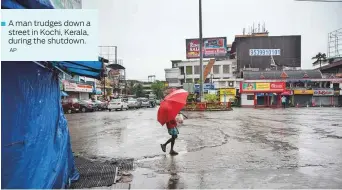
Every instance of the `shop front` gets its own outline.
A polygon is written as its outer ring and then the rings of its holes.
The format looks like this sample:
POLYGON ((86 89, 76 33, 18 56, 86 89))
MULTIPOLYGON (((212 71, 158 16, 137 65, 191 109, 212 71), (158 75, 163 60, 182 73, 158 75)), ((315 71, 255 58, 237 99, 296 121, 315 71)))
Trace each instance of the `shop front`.
POLYGON ((219 90, 220 102, 225 102, 223 103, 230 102, 235 102, 236 96, 236 89, 234 88, 223 88, 219 90))
POLYGON ((285 82, 244 82, 240 84, 241 98, 241 106, 244 107, 251 107, 252 104, 254 107, 280 107, 281 105, 281 95, 285 90, 285 82), (252 99, 253 96, 253 100, 252 99))
POLYGON ((312 106, 312 102, 314 91, 312 90, 299 89, 295 89, 293 92, 294 96, 293 100, 294 106, 299 107, 307 107, 312 106))
POLYGON ((80 84, 72 83, 65 81, 64 84, 64 91, 68 93, 70 99, 71 98, 77 98, 83 100, 81 99, 86 99, 84 100, 90 99, 90 93, 94 92, 93 91, 93 86, 85 84, 80 84))
POLYGON ((339 99, 334 97, 334 90, 331 89, 327 90, 323 90, 319 89, 321 90, 312 90, 314 91, 313 93, 312 106, 317 107, 333 106, 337 106, 337 104, 334 99, 339 99))

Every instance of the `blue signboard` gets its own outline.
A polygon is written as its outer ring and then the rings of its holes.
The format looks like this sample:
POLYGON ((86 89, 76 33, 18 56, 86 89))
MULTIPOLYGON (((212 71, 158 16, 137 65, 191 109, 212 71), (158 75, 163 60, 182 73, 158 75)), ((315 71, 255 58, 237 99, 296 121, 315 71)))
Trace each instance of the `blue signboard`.
MULTIPOLYGON (((209 83, 205 83, 204 82, 203 87, 204 92, 208 92, 208 90, 214 90, 215 88, 214 84, 209 83)), ((200 88, 200 85, 199 84, 195 84, 195 92, 199 92, 200 88)))

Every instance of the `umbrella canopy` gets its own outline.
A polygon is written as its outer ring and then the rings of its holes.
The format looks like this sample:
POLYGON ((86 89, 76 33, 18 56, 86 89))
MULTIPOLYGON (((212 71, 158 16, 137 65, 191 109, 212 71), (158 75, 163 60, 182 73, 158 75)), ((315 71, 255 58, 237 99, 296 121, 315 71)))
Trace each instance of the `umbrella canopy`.
POLYGON ((286 91, 282 93, 281 94, 281 95, 288 96, 290 95, 290 93, 286 91))
POLYGON ((171 93, 164 98, 164 99, 161 103, 158 112, 157 119, 160 124, 163 125, 167 122, 172 120, 176 118, 177 114, 181 111, 186 104, 188 93, 188 92, 182 89, 178 90, 176 90, 171 93))

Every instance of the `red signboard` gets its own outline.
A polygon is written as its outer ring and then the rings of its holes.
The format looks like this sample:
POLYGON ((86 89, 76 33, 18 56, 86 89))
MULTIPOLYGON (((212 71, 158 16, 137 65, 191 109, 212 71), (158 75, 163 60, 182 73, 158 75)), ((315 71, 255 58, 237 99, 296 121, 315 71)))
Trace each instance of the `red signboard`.
POLYGON ((285 88, 285 82, 271 82, 270 87, 271 90, 284 90, 285 88))

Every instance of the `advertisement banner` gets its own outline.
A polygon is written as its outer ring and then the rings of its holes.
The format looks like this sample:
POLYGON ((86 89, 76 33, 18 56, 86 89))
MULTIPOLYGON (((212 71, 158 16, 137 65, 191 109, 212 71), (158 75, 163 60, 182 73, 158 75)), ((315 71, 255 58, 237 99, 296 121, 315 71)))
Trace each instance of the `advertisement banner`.
POLYGON ((258 90, 265 91, 270 90, 270 83, 256 83, 256 90, 258 90))
POLYGON ((314 91, 312 90, 294 90, 294 94, 297 95, 313 95, 314 93, 314 91))
POLYGON ((250 83, 246 82, 248 83, 242 83, 241 88, 241 92, 283 92, 285 89, 285 82, 280 82, 262 83, 256 83, 254 82, 250 83))
MULTIPOLYGON (((203 58, 215 58, 226 57, 227 51, 227 41, 226 37, 217 37, 213 38, 203 38, 203 58)), ((200 50, 199 43, 200 45, 199 39, 186 39, 186 58, 189 59, 199 59, 200 57, 199 48, 200 50)))
POLYGON ((68 91, 81 92, 87 92, 92 93, 93 91, 93 86, 84 84, 80 84, 65 82, 64 85, 64 91, 68 91))
POLYGON ((220 89, 219 91, 221 96, 224 95, 231 95, 235 96, 236 94, 236 89, 234 88, 228 88, 224 89, 220 89))
POLYGON ((245 91, 255 91, 256 89, 256 83, 242 83, 242 90, 245 91))
POLYGON ((314 90, 314 91, 313 95, 316 96, 333 96, 334 94, 334 90, 314 90))
POLYGON ((270 89, 273 90, 285 90, 285 82, 271 82, 270 85, 270 89))

